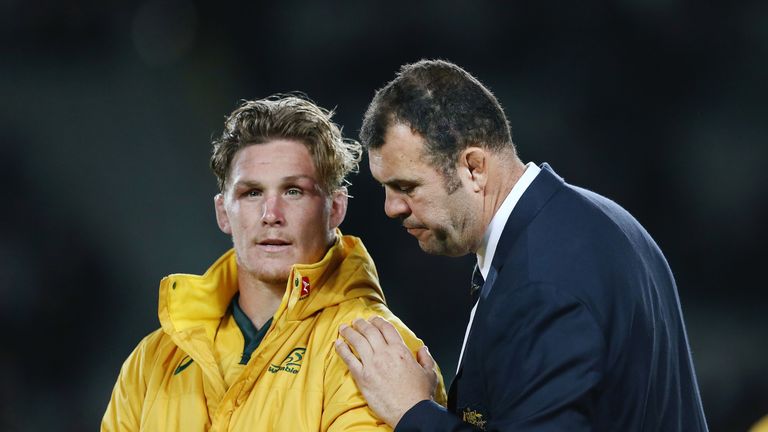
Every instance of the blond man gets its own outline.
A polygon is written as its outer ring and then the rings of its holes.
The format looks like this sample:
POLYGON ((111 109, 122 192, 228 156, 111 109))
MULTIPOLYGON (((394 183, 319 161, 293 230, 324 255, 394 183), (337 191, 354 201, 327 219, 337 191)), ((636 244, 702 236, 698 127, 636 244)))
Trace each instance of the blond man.
MULTIPOLYGON (((345 177, 357 169, 362 147, 357 142, 342 138, 340 128, 331 121, 332 114, 301 97, 280 95, 244 103, 227 118, 223 134, 213 142, 212 166, 221 192, 213 198, 219 229, 232 237, 234 247, 215 262, 203 275, 170 274, 160 282, 159 318, 162 327, 144 338, 124 363, 102 422, 101 430, 201 431, 205 430, 312 431, 389 430, 388 426, 373 415, 340 358, 332 350, 340 323, 381 314, 394 323, 413 354, 424 344, 387 309, 373 262, 359 238, 342 235, 338 228, 344 219, 348 202, 345 177)), ((446 400, 441 380, 437 389, 438 400, 446 400)))

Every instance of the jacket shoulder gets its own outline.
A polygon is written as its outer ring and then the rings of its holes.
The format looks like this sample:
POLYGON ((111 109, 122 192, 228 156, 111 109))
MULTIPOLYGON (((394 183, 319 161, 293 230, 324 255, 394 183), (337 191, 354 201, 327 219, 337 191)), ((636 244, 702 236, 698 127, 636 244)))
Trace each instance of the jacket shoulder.
POLYGON ((150 333, 141 340, 137 346, 136 350, 141 350, 143 355, 153 357, 161 352, 176 348, 176 346, 168 335, 164 332, 162 328, 160 328, 150 333))
POLYGON ((142 339, 124 362, 121 368, 108 405, 102 420, 101 431, 134 430, 139 430, 145 397, 151 385, 152 375, 163 358, 167 359, 175 346, 167 335, 159 328, 142 339))
POLYGON ((121 374, 128 375, 124 378, 135 379, 140 375, 146 379, 160 359, 167 358, 170 353, 177 348, 168 335, 161 329, 157 329, 146 336, 140 341, 125 361, 121 370, 121 374))
MULTIPOLYGON (((395 327, 413 356, 416 357, 418 350, 425 344, 406 324, 390 311, 386 304, 367 298, 356 298, 338 304, 338 312, 335 318, 336 324, 335 330, 342 324, 349 324, 356 319, 361 318, 366 320, 375 316, 379 316, 387 320, 395 327)), ((440 368, 436 364, 438 379, 435 401, 439 404, 445 406, 447 402, 446 392, 440 368)), ((338 355, 334 352, 332 356, 338 360, 338 355)))
POLYGON ((400 333, 407 345, 414 351, 421 347, 424 343, 410 330, 406 324, 390 311, 388 307, 383 303, 364 298, 358 298, 343 302, 339 306, 339 313, 337 318, 340 324, 344 323, 348 324, 358 318, 369 319, 375 316, 380 316, 394 325, 400 333))

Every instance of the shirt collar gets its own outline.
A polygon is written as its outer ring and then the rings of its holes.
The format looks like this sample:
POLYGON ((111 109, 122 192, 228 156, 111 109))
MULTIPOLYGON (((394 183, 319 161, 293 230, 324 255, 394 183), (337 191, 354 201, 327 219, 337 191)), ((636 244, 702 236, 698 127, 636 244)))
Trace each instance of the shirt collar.
POLYGON ((538 174, 541 169, 532 162, 529 161, 523 174, 510 191, 493 217, 485 232, 482 242, 476 253, 477 257, 477 264, 484 279, 487 279, 495 251, 507 220, 511 214, 516 204, 538 174))
POLYGON ((263 339, 272 323, 273 317, 264 323, 260 329, 257 329, 251 320, 241 308, 239 304, 239 291, 233 298, 231 302, 233 318, 243 335, 244 339, 244 345, 243 352, 240 364, 247 364, 253 352, 258 346, 263 339))

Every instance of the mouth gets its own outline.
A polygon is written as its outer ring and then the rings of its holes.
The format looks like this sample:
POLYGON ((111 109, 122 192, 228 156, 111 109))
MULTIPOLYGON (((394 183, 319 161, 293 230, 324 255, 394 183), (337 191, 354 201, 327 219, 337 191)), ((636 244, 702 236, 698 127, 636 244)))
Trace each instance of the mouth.
POLYGON ((267 252, 280 252, 285 250, 292 245, 291 243, 283 239, 271 238, 261 240, 257 243, 258 247, 267 252))
POLYGON ((407 232, 413 236, 418 238, 420 234, 428 230, 424 227, 416 226, 411 227, 407 226, 404 226, 407 232))

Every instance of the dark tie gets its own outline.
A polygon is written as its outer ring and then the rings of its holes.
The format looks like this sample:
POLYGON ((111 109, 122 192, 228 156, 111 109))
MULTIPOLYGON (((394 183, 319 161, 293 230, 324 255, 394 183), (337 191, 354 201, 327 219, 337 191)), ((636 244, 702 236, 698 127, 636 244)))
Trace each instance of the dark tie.
POLYGON ((476 263, 473 270, 470 292, 472 300, 472 306, 477 302, 482 288, 484 284, 484 280, 481 272, 476 263))

